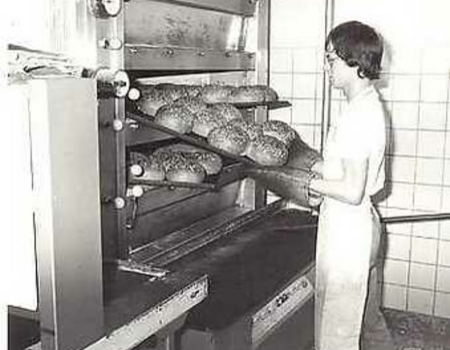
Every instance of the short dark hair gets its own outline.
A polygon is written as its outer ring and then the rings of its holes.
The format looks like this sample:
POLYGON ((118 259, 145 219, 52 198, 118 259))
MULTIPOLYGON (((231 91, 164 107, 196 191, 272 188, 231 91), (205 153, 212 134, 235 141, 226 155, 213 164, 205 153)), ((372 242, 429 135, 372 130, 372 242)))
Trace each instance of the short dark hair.
POLYGON ((381 63, 383 52, 383 42, 381 37, 373 28, 358 21, 349 21, 341 24, 331 30, 327 37, 325 44, 325 49, 332 44, 337 56, 344 60, 348 66, 353 67, 358 66, 358 76, 362 78, 367 78, 370 80, 378 79, 381 71, 381 63))

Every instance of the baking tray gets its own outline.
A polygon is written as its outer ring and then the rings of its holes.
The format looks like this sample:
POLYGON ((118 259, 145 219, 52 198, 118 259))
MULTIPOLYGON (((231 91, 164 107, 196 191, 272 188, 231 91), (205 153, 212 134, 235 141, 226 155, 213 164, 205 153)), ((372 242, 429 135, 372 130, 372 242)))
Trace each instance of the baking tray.
POLYGON ((203 182, 199 183, 181 182, 169 181, 165 180, 161 181, 137 179, 129 179, 128 184, 131 185, 137 185, 155 187, 180 188, 202 189, 212 191, 217 191, 228 184, 241 179, 244 177, 243 167, 241 163, 234 163, 223 167, 219 174, 207 176, 203 182))
POLYGON ((238 161, 238 162, 254 166, 258 166, 258 164, 252 160, 247 157, 243 156, 236 155, 208 144, 205 139, 192 133, 188 134, 182 134, 166 127, 158 124, 153 121, 154 117, 144 113, 137 109, 135 110, 127 112, 127 118, 133 119, 141 125, 164 132, 173 136, 188 143, 210 151, 231 159, 238 161))

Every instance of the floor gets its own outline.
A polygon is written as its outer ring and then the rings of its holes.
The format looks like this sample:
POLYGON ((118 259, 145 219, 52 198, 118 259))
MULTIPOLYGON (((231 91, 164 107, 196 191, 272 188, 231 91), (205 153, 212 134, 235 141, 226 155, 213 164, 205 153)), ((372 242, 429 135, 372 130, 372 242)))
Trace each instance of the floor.
MULTIPOLYGON (((398 350, 450 350, 450 319, 445 319, 427 316, 413 313, 387 309, 384 313, 395 344, 398 350)), ((39 337, 37 325, 35 323, 10 317, 9 340, 9 350, 21 350, 37 341, 39 337), (25 329, 29 331, 24 333, 25 329)))
POLYGON ((450 320, 418 314, 402 312, 402 311, 387 309, 384 314, 395 343, 398 350, 450 350, 450 320))

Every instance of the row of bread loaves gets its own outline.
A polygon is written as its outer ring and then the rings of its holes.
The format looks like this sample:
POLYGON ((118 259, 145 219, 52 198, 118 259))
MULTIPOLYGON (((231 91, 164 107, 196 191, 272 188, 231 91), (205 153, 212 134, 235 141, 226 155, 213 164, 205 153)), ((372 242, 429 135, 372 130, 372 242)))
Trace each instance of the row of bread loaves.
POLYGON ((137 89, 139 90, 140 94, 136 101, 137 107, 143 112, 149 115, 154 116, 161 107, 168 105, 180 99, 187 98, 195 98, 206 104, 227 103, 237 104, 248 103, 261 104, 259 103, 278 101, 278 95, 274 89, 268 86, 260 85, 252 85, 236 86, 216 84, 200 85, 162 83, 153 85, 145 84, 138 85, 137 89))
POLYGON ((179 144, 180 145, 168 146, 158 149, 149 155, 145 155, 137 152, 131 152, 130 157, 130 171, 132 177, 147 180, 160 181, 167 180, 173 182, 178 182, 201 183, 207 175, 214 175, 219 173, 222 168, 222 160, 219 155, 189 145, 179 144))
POLYGON ((289 154, 289 149, 292 142, 296 139, 297 135, 294 129, 287 124, 281 121, 269 121, 259 124, 241 119, 242 120, 233 120, 229 122, 224 126, 212 130, 208 137, 208 142, 213 146, 236 155, 246 156, 259 164, 267 166, 280 166, 286 164, 289 154))

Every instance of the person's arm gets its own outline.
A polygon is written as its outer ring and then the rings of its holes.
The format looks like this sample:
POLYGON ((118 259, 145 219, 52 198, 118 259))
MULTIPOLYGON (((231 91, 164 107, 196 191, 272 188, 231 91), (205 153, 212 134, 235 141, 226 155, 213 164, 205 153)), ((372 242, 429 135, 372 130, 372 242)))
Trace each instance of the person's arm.
MULTIPOLYGON (((343 176, 338 179, 325 179, 315 178, 310 181, 310 190, 317 193, 330 197, 349 204, 356 205, 360 204, 363 198, 366 185, 368 169, 368 159, 361 160, 351 159, 342 159, 343 176)), ((322 166, 320 166, 321 171, 322 166)))

